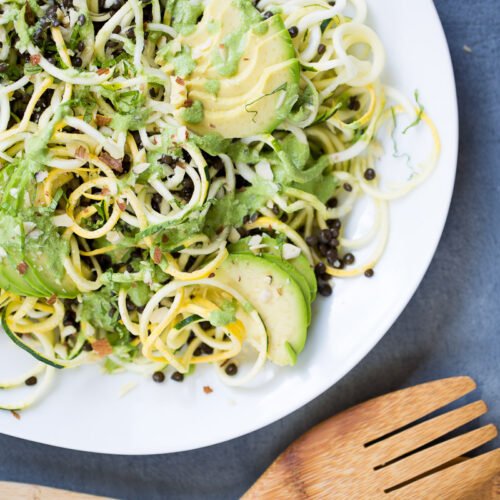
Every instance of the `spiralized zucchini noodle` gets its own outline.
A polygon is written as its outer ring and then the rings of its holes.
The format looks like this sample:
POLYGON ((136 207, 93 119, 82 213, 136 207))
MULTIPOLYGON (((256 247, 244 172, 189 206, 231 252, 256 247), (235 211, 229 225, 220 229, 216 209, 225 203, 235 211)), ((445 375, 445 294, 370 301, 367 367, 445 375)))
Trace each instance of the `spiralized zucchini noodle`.
POLYGON ((315 273, 312 287, 323 295, 331 294, 330 279, 372 275, 389 239, 389 202, 404 196, 428 178, 436 164, 440 149, 438 133, 416 96, 416 104, 379 81, 385 65, 385 50, 376 33, 366 23, 367 7, 364 0, 259 0, 26 0, 0 0, 0 307, 3 328, 10 339, 34 358, 33 368, 9 380, 0 380, 0 389, 12 391, 12 402, 0 404, 2 410, 26 409, 43 396, 58 370, 100 362, 107 372, 132 371, 163 380, 166 369, 179 381, 201 363, 213 365, 227 385, 245 385, 256 376, 268 359, 274 335, 256 303, 250 303, 244 285, 234 286, 219 272, 243 244, 248 254, 261 255, 273 249, 287 266, 300 256, 315 273), (427 127, 435 144, 427 156, 402 183, 386 188, 378 171, 384 144, 394 144, 394 156, 402 156, 397 149, 398 124, 405 124, 404 133, 427 127), (368 201, 374 212, 372 228, 354 240, 345 233, 345 224, 361 200, 368 201), (218 33, 229 20, 228 8, 240 9, 243 21, 207 56, 211 43, 201 35, 218 33), (290 46, 293 52, 264 67, 267 56, 259 45, 245 48, 240 41, 260 36, 268 43, 273 33, 276 53, 290 46), (29 380, 36 385, 22 401, 15 392, 29 380), (246 51, 256 59, 253 73, 243 69, 246 51), (268 92, 268 82, 285 74, 287 81, 268 92), (369 256, 359 260, 352 253, 370 248, 369 256), (272 127, 261 125, 268 116, 274 120, 272 127), (246 122, 238 126, 239 107, 246 122))

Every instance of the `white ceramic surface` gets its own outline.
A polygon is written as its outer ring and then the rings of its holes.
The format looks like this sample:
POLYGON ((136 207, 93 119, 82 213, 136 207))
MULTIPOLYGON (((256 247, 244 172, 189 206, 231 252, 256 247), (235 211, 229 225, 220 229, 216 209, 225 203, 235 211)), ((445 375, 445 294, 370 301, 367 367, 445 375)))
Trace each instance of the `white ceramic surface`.
MULTIPOLYGON (((430 0, 369 0, 370 23, 381 36, 387 52, 387 66, 383 81, 411 96, 418 87, 422 101, 438 127, 443 146, 438 168, 426 183, 403 200, 393 203, 390 210, 391 232, 389 246, 373 280, 362 278, 337 283, 332 299, 318 299, 313 308, 314 319, 307 345, 296 367, 278 370, 270 382, 253 389, 232 389, 224 386, 210 369, 201 370, 181 384, 170 381, 160 384, 128 374, 105 377, 96 366, 58 374, 56 382, 48 396, 34 408, 23 412, 19 421, 8 412, 0 412, 0 432, 39 442, 80 450, 122 454, 147 454, 183 451, 217 443, 240 436, 269 424, 301 407, 334 384, 358 363, 384 335, 409 301, 427 269, 439 241, 447 215, 454 183, 458 144, 458 118, 453 72, 445 37, 434 6, 430 0), (131 380, 139 384, 124 397, 119 397, 120 389, 131 380), (208 395, 202 390, 206 384, 215 391, 208 395)), ((27 357, 9 346, 3 334, 0 340, 0 365, 9 369, 27 357)))

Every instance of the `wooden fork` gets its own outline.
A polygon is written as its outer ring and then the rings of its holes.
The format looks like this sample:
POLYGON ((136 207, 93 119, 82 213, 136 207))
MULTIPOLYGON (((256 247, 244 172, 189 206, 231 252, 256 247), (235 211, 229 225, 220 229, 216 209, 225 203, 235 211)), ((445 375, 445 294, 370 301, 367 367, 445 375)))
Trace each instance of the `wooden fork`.
POLYGON ((500 472, 500 448, 457 464, 458 458, 495 438, 498 434, 495 426, 491 424, 445 440, 439 439, 487 412, 487 405, 481 400, 418 423, 416 422, 477 388, 475 382, 467 377, 456 377, 428 383, 395 392, 363 403, 327 420, 315 427, 295 442, 276 460, 256 483, 244 496, 243 500, 258 499, 414 499, 423 500, 480 499, 489 497, 479 496, 484 485, 500 472))

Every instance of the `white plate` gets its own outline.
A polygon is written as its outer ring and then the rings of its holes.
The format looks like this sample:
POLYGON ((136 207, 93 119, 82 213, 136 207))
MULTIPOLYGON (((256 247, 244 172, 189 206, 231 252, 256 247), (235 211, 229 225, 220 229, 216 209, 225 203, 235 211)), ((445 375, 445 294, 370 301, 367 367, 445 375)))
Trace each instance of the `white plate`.
POLYGON ((6 434, 53 445, 87 451, 123 454, 147 454, 183 451, 222 442, 265 426, 290 413, 313 399, 334 384, 358 363, 384 335, 413 295, 429 264, 439 241, 447 215, 454 182, 458 144, 458 117, 453 72, 445 37, 435 9, 430 0, 373 0, 369 2, 371 24, 380 35, 387 50, 387 69, 383 80, 411 97, 417 87, 422 101, 438 127, 443 145, 442 154, 437 170, 425 184, 406 198, 391 205, 391 237, 386 253, 376 270, 376 279, 363 278, 339 283, 331 300, 318 299, 314 307, 314 321, 305 350, 295 368, 279 370, 274 380, 268 384, 256 389, 230 389, 221 384, 212 370, 201 370, 181 384, 169 381, 161 385, 129 375, 105 376, 95 366, 58 374, 57 381, 49 395, 33 409, 23 412, 21 420, 15 420, 9 412, 0 412, 0 431, 6 434), (139 380, 139 386, 124 397, 119 397, 120 389, 131 380, 139 380), (215 391, 208 395, 203 392, 204 385, 210 385, 215 391))

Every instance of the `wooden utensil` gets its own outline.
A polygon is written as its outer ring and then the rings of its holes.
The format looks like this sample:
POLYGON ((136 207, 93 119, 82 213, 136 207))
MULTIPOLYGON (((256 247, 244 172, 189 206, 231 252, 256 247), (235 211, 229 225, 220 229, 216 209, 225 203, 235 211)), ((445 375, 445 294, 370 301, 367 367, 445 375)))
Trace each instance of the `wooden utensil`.
POLYGON ((476 389, 474 381, 467 377, 456 377, 437 381, 402 390, 368 401, 331 418, 315 427, 295 442, 276 460, 256 483, 244 496, 243 500, 258 499, 397 499, 440 500, 489 498, 478 496, 500 471, 500 449, 457 463, 457 458, 497 437, 497 429, 491 424, 446 440, 439 439, 487 412, 484 401, 477 401, 424 421, 418 421, 476 389))
MULTIPOLYGON (((287 500, 317 499, 424 500, 500 500, 500 449, 469 459, 460 458, 463 453, 467 453, 494 438, 498 432, 492 424, 426 448, 422 448, 485 413, 488 409, 483 401, 478 401, 423 422, 417 421, 472 391, 476 386, 473 380, 466 376, 436 381, 396 392, 366 402, 333 417, 314 428, 291 445, 271 466, 250 490, 244 495, 243 500, 258 499, 287 500), (406 426, 418 422, 412 427, 406 426)), ((0 500, 106 500, 103 498, 33 485, 0 482, 0 500)))

